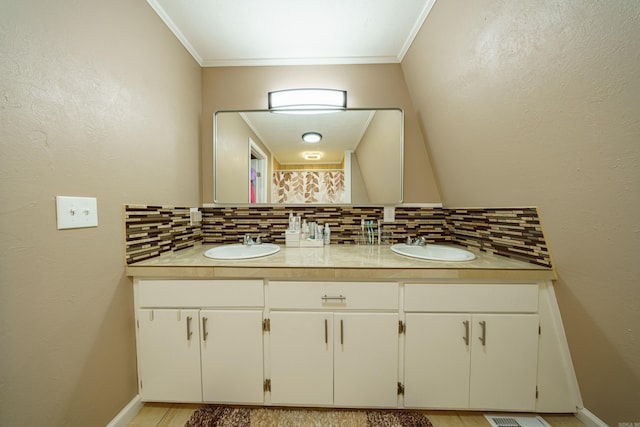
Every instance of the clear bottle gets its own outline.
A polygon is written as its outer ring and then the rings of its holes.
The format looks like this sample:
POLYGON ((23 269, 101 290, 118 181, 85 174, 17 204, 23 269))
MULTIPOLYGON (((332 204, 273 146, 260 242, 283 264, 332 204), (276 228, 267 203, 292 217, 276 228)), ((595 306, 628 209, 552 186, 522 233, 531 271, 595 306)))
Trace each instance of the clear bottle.
POLYGON ((304 219, 302 223, 301 232, 301 239, 304 240, 308 239, 309 237, 309 227, 306 221, 306 219, 304 219))
POLYGON ((293 211, 290 211, 289 218, 289 228, 287 228, 291 231, 294 231, 295 229, 295 222, 293 214, 293 211))
POLYGON ((328 223, 325 223, 323 236, 324 244, 325 245, 329 245, 330 243, 330 232, 331 234, 330 228, 328 223))

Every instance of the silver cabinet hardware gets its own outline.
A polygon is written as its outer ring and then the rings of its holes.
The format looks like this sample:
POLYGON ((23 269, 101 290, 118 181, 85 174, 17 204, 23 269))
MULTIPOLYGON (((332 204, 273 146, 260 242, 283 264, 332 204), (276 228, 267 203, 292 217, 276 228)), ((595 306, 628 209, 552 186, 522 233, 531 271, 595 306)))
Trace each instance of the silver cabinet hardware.
POLYGON ((346 297, 340 294, 339 296, 329 296, 325 294, 325 295, 320 298, 324 301, 322 302, 327 302, 331 300, 339 300, 340 302, 344 302, 346 299, 346 297))
POLYGON ((328 344, 328 321, 326 318, 324 321, 324 330, 325 340, 325 344, 328 344))
POLYGON ((206 329, 207 317, 203 317, 202 320, 203 337, 203 341, 206 341, 208 334, 207 330, 206 329))
POLYGON ((400 334, 406 333, 406 324, 402 321, 401 320, 397 323, 399 323, 398 332, 400 334))
POLYGON ((482 333, 479 339, 484 347, 485 345, 486 347, 486 321, 480 321, 479 323, 481 327, 482 331, 482 333))
POLYGON ((343 325, 343 321, 341 318, 340 323, 340 342, 342 346, 344 343, 344 336, 343 325))
POLYGON ((469 321, 467 320, 463 321, 463 322, 465 329, 465 335, 463 338, 464 341, 467 346, 469 345, 469 321))
POLYGON ((186 320, 187 334, 187 340, 190 340, 192 335, 191 327, 191 323, 192 317, 188 316, 187 316, 186 320))

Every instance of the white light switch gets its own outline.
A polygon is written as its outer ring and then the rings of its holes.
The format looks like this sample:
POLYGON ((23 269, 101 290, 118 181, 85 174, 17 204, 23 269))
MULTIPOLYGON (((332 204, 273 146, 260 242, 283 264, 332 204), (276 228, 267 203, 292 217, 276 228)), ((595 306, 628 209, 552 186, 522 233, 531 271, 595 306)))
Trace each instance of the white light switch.
POLYGON ((86 227, 97 227, 98 223, 97 208, 97 199, 92 197, 78 197, 56 196, 57 216, 57 229, 83 228, 86 227))

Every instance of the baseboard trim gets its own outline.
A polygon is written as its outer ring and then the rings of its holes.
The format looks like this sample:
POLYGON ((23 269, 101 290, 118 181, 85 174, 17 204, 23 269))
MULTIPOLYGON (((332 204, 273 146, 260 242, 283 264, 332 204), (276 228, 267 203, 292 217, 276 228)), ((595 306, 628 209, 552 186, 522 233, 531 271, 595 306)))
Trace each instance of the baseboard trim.
POLYGON ((586 425, 588 427, 610 427, 606 423, 601 420, 594 414, 585 408, 579 408, 576 414, 575 413, 576 418, 586 425))
POLYGON ((129 422, 135 417, 142 408, 143 404, 139 395, 136 395, 107 425, 106 427, 126 427, 129 422))

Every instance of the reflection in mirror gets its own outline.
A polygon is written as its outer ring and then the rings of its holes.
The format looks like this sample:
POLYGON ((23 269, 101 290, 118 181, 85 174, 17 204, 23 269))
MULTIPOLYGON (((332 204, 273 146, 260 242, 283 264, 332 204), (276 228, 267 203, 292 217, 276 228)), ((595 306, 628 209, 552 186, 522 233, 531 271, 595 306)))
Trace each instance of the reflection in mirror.
POLYGON ((252 203, 287 204, 396 204, 402 202, 403 112, 399 109, 348 109, 340 112, 307 114, 290 114, 274 113, 267 110, 253 111, 218 111, 214 118, 214 202, 219 203, 241 204, 252 203), (303 134, 316 133, 309 143, 303 139, 303 134))

